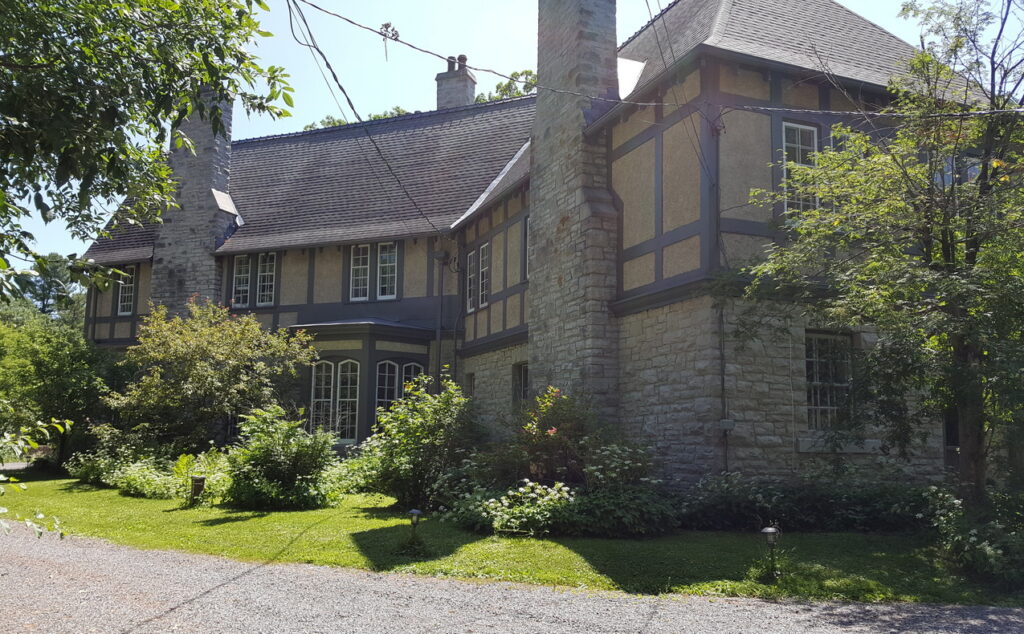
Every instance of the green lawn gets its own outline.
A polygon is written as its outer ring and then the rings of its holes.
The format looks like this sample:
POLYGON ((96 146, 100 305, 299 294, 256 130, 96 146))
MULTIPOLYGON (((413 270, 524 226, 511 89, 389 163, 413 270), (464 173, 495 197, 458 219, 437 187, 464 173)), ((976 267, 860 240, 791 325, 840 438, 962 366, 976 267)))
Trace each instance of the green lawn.
POLYGON ((746 579, 751 568, 764 551, 759 534, 684 532, 652 540, 622 540, 571 538, 543 539, 488 537, 465 532, 443 522, 427 520, 418 528, 425 549, 413 553, 405 546, 411 529, 405 515, 389 507, 391 499, 375 496, 349 496, 339 508, 300 512, 253 513, 214 508, 180 509, 178 502, 127 498, 112 490, 84 486, 72 480, 32 480, 27 491, 8 490, 1 503, 13 514, 29 515, 37 510, 59 518, 70 534, 99 537, 138 548, 179 550, 263 562, 299 562, 428 575, 488 579, 651 594, 663 593, 883 601, 887 600, 1024 605, 1024 599, 1001 594, 956 577, 930 562, 929 552, 921 541, 912 537, 847 534, 786 534, 782 541, 793 563, 790 572, 774 587, 746 579))

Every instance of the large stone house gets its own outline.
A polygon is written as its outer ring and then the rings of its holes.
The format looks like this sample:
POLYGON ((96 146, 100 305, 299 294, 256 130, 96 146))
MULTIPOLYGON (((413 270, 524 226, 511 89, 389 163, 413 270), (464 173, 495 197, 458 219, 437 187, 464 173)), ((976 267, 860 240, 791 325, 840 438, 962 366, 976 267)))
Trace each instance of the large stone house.
MULTIPOLYGON (((129 345, 150 301, 180 311, 190 296, 207 297, 259 318, 269 328, 301 328, 313 333, 321 359, 308 375, 311 422, 336 430, 346 443, 368 436, 376 408, 401 396, 404 378, 447 365, 476 400, 482 418, 496 421, 548 384, 591 397, 602 414, 654 448, 669 475, 685 480, 726 468, 778 474, 826 451, 822 438, 851 379, 839 351, 868 339, 856 333, 822 332, 786 316, 783 332, 739 347, 734 334, 738 301, 716 302, 708 284, 722 271, 757 255, 778 235, 774 218, 784 210, 749 205, 750 189, 778 187, 783 175, 779 159, 803 161, 829 140, 830 126, 861 105, 885 102, 885 85, 914 51, 908 44, 831 0, 679 0, 617 47, 614 0, 540 0, 538 74, 542 88, 536 96, 474 104, 475 78, 462 57, 437 76, 438 109, 370 122, 248 140, 213 139, 205 123, 186 124, 197 151, 172 153, 181 206, 166 213, 161 225, 118 229, 92 246, 86 256, 130 274, 118 288, 89 295, 87 333, 99 344, 129 345)), ((914 455, 921 469, 939 469, 944 461, 943 429, 940 424, 914 455)), ((869 441, 850 452, 871 453, 878 447, 869 441)))

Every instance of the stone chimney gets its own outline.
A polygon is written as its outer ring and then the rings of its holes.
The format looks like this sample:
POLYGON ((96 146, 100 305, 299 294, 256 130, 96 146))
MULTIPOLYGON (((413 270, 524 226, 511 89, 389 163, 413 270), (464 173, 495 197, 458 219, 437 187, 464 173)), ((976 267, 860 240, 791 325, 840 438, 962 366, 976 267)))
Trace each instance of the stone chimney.
POLYGON ((592 137, 584 136, 584 128, 606 110, 617 96, 616 0, 539 0, 538 47, 538 93, 532 138, 529 243, 530 271, 529 362, 534 391, 548 384, 589 397, 600 414, 612 421, 617 414, 618 352, 617 325, 610 306, 617 294, 618 217, 609 188, 605 132, 592 137), (544 86, 573 92, 552 92, 544 86))
POLYGON ((169 162, 178 185, 176 197, 178 206, 164 211, 154 246, 151 298, 154 304, 165 305, 172 314, 183 313, 189 297, 209 298, 219 303, 223 301, 222 276, 214 251, 240 222, 229 196, 232 109, 231 104, 213 104, 210 109, 219 109, 224 129, 223 135, 213 133, 211 121, 195 115, 182 123, 180 129, 194 144, 194 154, 184 147, 170 149, 169 162))
POLYGON ((446 72, 440 73, 436 75, 437 89, 437 109, 441 109, 469 105, 475 102, 476 92, 476 81, 475 77, 466 65, 467 59, 466 55, 459 55, 457 59, 453 56, 448 57, 448 68, 446 72))

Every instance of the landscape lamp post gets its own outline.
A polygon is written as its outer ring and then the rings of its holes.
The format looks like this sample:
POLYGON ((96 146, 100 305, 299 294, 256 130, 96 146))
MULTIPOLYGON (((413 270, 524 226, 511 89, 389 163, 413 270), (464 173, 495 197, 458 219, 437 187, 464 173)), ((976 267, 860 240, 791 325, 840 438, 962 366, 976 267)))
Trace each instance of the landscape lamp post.
POLYGON ((422 515, 422 511, 418 509, 413 509, 409 511, 410 519, 411 523, 412 533, 411 541, 414 542, 417 540, 416 529, 422 515))
POLYGON ((774 526, 762 528, 761 532, 765 537, 769 552, 769 557, 772 577, 778 579, 780 575, 777 565, 776 552, 780 531, 774 526))

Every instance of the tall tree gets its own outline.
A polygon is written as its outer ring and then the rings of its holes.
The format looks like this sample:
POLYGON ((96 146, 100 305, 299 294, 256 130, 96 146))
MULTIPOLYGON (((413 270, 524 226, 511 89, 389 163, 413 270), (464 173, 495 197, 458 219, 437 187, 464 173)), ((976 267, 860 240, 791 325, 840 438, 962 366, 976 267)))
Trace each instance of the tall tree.
POLYGON ((766 261, 752 268, 753 280, 747 296, 761 298, 796 292, 805 306, 814 308, 817 317, 837 328, 876 327, 880 341, 867 355, 865 377, 876 379, 858 396, 856 416, 881 424, 893 441, 904 446, 911 439, 914 423, 943 411, 956 418, 960 448, 960 477, 966 495, 975 502, 983 501, 991 454, 1024 422, 1024 176, 1022 115, 1011 111, 1021 103, 1024 59, 1020 26, 1024 11, 1017 0, 959 1, 905 4, 905 13, 921 18, 929 38, 911 64, 908 76, 892 83, 893 104, 886 118, 871 117, 865 125, 832 129, 833 144, 817 154, 814 166, 787 163, 785 188, 765 197, 786 208, 783 222, 789 238, 771 251, 766 261), (793 201, 817 201, 818 205, 788 204, 793 201), (924 393, 924 401, 906 398, 924 393))
POLYGON ((496 84, 494 92, 484 93, 479 93, 475 101, 479 103, 523 96, 533 93, 536 89, 537 83, 536 75, 533 70, 525 69, 523 70, 514 72, 509 75, 510 79, 504 82, 500 82, 496 84))
POLYGON ((255 14, 256 6, 267 9, 262 0, 37 0, 5 2, 0 27, 0 297, 21 293, 25 278, 22 263, 43 259, 31 248, 32 236, 21 227, 23 218, 37 212, 45 220, 62 219, 76 238, 91 239, 102 229, 109 208, 119 207, 116 218, 124 223, 150 220, 173 201, 173 184, 166 161, 167 140, 187 144, 176 128, 188 116, 207 118, 215 132, 223 132, 221 108, 236 98, 249 111, 281 116, 288 113, 275 104, 280 97, 289 105, 292 98, 282 68, 260 66, 256 57, 245 49, 257 36, 270 35, 260 30, 255 14))

